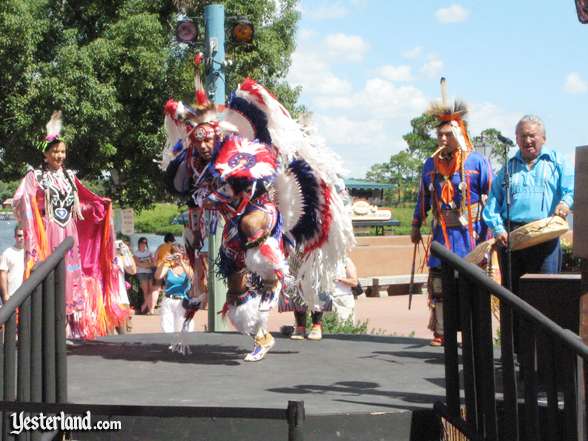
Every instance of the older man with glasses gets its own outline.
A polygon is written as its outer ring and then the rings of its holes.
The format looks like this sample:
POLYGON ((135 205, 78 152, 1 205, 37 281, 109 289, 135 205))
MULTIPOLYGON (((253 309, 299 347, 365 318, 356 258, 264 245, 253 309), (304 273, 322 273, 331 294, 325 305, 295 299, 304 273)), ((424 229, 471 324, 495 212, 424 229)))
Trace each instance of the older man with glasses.
POLYGON ((18 226, 14 229, 15 244, 5 250, 0 257, 0 292, 3 305, 7 302, 9 297, 19 288, 23 281, 24 271, 25 268, 24 263, 25 256, 24 243, 24 232, 22 228, 18 226))

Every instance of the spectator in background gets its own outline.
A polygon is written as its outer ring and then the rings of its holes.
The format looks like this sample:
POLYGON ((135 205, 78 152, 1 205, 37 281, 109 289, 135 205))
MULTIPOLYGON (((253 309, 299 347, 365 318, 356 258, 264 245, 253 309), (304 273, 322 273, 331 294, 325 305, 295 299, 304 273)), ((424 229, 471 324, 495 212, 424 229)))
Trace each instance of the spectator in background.
MULTIPOLYGON (((155 275, 156 280, 163 280, 165 298, 161 301, 160 317, 162 331, 166 333, 180 332, 185 319, 186 311, 182 303, 185 298, 189 300, 191 291, 193 274, 188 261, 179 246, 171 245, 170 252, 165 259, 157 268, 155 275)), ((187 331, 193 331, 194 322, 192 320, 187 331)))
POLYGON ((155 266, 153 255, 149 249, 148 244, 148 240, 144 237, 139 237, 137 249, 134 254, 134 258, 136 266, 136 274, 143 296, 143 303, 140 309, 140 312, 148 315, 153 313, 153 310, 157 301, 157 297, 153 299, 154 295, 153 284, 153 269, 155 266))
MULTIPOLYGON (((130 303, 127 290, 127 283, 125 280, 125 273, 132 275, 136 274, 137 268, 132 253, 126 244, 121 240, 116 240, 116 245, 115 266, 118 270, 119 292, 119 299, 118 303, 130 309, 130 303)), ((132 315, 129 313, 128 317, 125 322, 115 327, 118 334, 125 334, 131 331, 132 327, 131 323, 132 315)))
POLYGON ((164 243, 160 245, 157 249, 155 253, 155 266, 157 267, 165 261, 166 257, 170 255, 172 246, 175 244, 175 237, 172 233, 167 233, 164 237, 164 243))
POLYGON ((0 257, 0 292, 3 305, 8 299, 21 285, 23 281, 25 265, 24 232, 20 226, 17 226, 14 231, 15 242, 14 246, 7 248, 0 257))
POLYGON ((357 271, 354 263, 349 256, 347 258, 340 262, 337 268, 337 277, 333 294, 332 292, 333 311, 338 317, 339 320, 346 321, 350 319, 355 322, 355 298, 351 289, 358 285, 357 271))
MULTIPOLYGON (((351 258, 347 257, 338 263, 334 291, 330 294, 324 294, 328 297, 320 311, 311 311, 312 328, 306 335, 306 318, 308 309, 306 305, 298 306, 292 305, 291 309, 293 309, 296 323, 294 331, 290 338, 296 340, 306 339, 317 341, 322 339, 322 324, 323 312, 333 311, 336 314, 339 321, 344 322, 348 320, 355 321, 355 298, 351 289, 358 285, 357 270, 351 258)), ((288 308, 280 308, 281 312, 288 310, 288 308)))

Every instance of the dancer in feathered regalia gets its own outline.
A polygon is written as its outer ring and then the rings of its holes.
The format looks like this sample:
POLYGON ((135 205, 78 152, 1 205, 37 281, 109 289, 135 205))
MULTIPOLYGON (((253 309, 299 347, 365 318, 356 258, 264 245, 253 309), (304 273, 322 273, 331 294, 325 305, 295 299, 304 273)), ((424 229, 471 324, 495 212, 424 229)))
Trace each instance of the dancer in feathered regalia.
MULTIPOLYGON (((289 287, 289 300, 305 304, 312 309, 321 308, 318 293, 332 291, 338 260, 343 259, 354 243, 351 222, 336 187, 341 184, 340 171, 332 154, 311 133, 290 117, 286 109, 262 86, 247 78, 232 96, 221 122, 200 121, 200 112, 185 105, 175 106, 183 111, 174 115, 172 128, 182 127, 182 144, 200 133, 211 141, 213 152, 210 164, 195 176, 194 200, 203 207, 214 207, 226 220, 217 272, 228 280, 228 296, 223 312, 239 331, 254 336, 254 350, 245 357, 247 361, 260 361, 275 343, 267 328, 268 312, 277 302, 285 287, 289 287), (287 256, 296 256, 300 266, 295 274, 290 274, 287 256)), ((172 135, 164 155, 182 163, 181 155, 190 156, 178 147, 172 135)), ((172 173, 178 183, 180 174, 172 173)))
POLYGON ((125 321, 128 315, 128 308, 122 305, 122 300, 119 296, 117 269, 113 267, 114 257, 114 235, 111 225, 111 201, 96 195, 82 185, 72 171, 65 168, 66 145, 61 135, 62 123, 61 112, 54 112, 47 126, 47 135, 38 146, 44 157, 43 168, 29 171, 22 181, 13 198, 14 212, 25 232, 26 267, 25 277, 29 276, 34 264, 47 258, 68 235, 74 239, 74 246, 66 255, 66 297, 67 333, 70 338, 90 339, 105 335, 125 321))
MULTIPOLYGON (((449 249, 462 257, 474 249, 476 245, 487 238, 487 228, 481 217, 484 202, 490 190, 492 177, 492 171, 488 159, 474 151, 467 130, 465 119, 467 109, 461 101, 450 105, 447 98, 444 78, 441 79, 442 103, 432 105, 429 111, 438 120, 437 129, 437 136, 439 147, 431 157, 427 159, 423 167, 419 192, 412 223, 411 239, 415 244, 421 241, 420 227, 426 220, 429 210, 433 213, 432 228, 432 240, 442 243, 449 249)), ((433 346, 443 345, 443 293, 441 287, 441 262, 436 256, 430 255, 428 263, 429 267, 429 304, 431 308, 431 317, 428 328, 434 332, 433 346)))

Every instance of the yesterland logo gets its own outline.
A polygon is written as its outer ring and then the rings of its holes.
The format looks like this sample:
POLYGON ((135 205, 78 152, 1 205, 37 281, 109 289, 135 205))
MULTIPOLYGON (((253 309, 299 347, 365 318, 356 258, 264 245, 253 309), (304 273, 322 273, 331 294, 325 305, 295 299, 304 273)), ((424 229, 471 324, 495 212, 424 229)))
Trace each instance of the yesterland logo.
POLYGON ((122 426, 120 421, 98 421, 93 425, 90 411, 86 411, 85 416, 73 415, 66 415, 63 411, 56 415, 47 415, 42 412, 35 416, 26 415, 25 412, 14 412, 10 414, 11 434, 19 435, 24 431, 35 431, 39 430, 44 432, 49 431, 90 431, 95 430, 99 431, 114 430, 121 430, 122 426))

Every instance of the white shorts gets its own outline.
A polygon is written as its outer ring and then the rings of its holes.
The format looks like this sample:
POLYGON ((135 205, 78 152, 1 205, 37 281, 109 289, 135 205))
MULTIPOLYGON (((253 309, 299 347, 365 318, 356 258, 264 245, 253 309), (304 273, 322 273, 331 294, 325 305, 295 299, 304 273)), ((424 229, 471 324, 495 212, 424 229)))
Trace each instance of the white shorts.
MULTIPOLYGON (((185 320, 185 310, 182 305, 182 299, 172 298, 166 296, 162 301, 160 307, 160 321, 162 332, 166 333, 181 332, 183 324, 185 320)), ((191 333, 194 329, 194 319, 191 319, 188 330, 191 333)))

